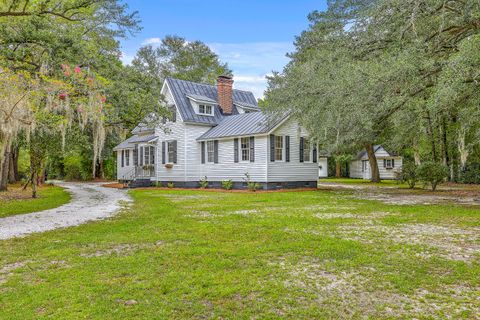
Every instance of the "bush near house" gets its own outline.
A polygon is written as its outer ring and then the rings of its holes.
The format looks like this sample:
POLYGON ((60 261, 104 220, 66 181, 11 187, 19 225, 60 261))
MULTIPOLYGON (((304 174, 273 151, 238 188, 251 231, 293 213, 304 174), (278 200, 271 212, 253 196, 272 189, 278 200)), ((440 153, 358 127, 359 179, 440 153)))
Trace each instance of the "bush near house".
POLYGON ((417 168, 416 173, 420 181, 424 182, 425 186, 426 185, 430 184, 432 191, 435 191, 438 185, 443 182, 448 178, 448 168, 444 165, 439 163, 433 162, 424 162, 417 168))

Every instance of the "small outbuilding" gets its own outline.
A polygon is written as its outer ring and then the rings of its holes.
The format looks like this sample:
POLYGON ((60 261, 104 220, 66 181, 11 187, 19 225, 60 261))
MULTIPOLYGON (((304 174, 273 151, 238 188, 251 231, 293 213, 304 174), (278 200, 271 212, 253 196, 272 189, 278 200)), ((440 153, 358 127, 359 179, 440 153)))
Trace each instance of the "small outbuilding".
MULTIPOLYGON (((392 154, 387 151, 380 145, 375 145, 374 147, 376 159, 377 159, 379 170, 381 180, 391 180, 396 179, 397 173, 400 173, 403 163, 403 157, 392 154)), ((350 178, 358 178, 367 180, 371 179, 371 171, 367 151, 365 150, 358 154, 356 158, 350 162, 350 178)))

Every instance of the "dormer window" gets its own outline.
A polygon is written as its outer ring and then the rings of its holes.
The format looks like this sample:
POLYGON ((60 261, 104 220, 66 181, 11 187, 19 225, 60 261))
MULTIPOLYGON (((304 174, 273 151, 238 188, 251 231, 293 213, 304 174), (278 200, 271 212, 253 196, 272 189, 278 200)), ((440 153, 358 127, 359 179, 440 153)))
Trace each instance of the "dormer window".
POLYGON ((211 105, 199 104, 198 109, 199 107, 199 114, 209 115, 213 115, 213 109, 211 105))

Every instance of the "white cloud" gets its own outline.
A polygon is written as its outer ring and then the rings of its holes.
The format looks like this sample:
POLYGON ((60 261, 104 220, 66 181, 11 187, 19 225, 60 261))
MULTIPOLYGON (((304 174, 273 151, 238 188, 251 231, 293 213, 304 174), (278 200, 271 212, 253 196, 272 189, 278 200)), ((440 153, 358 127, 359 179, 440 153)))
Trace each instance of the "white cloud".
MULTIPOLYGON (((227 62, 234 74, 235 86, 238 89, 252 91, 257 98, 261 98, 267 86, 266 75, 270 75, 272 71, 281 71, 288 62, 287 53, 293 51, 294 47, 292 43, 288 42, 252 42, 248 43, 206 43, 220 58, 221 62, 227 62)), ((143 40, 142 45, 157 45, 161 43, 161 38, 157 37, 154 37, 143 40)), ((122 60, 124 64, 130 64, 133 59, 134 55, 123 53, 122 60)))
POLYGON ((133 59, 134 59, 134 55, 131 55, 124 52, 121 52, 121 56, 120 59, 124 65, 130 65, 133 59))
POLYGON ((234 74, 235 87, 239 89, 252 91, 258 99, 262 97, 267 85, 266 75, 271 74, 272 71, 281 71, 288 61, 286 53, 293 51, 293 44, 288 42, 254 42, 252 43, 208 43, 209 47, 218 54, 221 60, 228 63, 234 74))
POLYGON ((142 43, 142 45, 151 45, 160 44, 162 40, 160 39, 162 38, 156 37, 152 37, 154 38, 149 38, 145 39, 142 43))

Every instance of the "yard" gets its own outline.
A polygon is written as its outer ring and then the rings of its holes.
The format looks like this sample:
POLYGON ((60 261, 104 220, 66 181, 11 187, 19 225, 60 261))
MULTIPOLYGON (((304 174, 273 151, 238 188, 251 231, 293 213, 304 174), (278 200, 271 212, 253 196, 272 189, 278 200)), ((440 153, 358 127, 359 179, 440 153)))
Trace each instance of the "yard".
POLYGON ((371 200, 354 189, 328 189, 316 191, 254 193, 143 189, 131 191, 134 203, 110 220, 0 242, 0 319, 90 319, 175 318, 186 319, 317 318, 479 318, 480 305, 480 206, 448 203, 432 204, 385 203, 381 198, 371 200))
POLYGON ((0 218, 20 214, 45 210, 57 207, 66 203, 71 199, 70 194, 62 188, 50 185, 44 185, 39 188, 36 200, 31 198, 31 189, 22 190, 22 186, 20 184, 10 185, 8 192, 0 192, 0 218))

